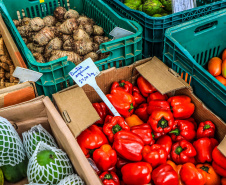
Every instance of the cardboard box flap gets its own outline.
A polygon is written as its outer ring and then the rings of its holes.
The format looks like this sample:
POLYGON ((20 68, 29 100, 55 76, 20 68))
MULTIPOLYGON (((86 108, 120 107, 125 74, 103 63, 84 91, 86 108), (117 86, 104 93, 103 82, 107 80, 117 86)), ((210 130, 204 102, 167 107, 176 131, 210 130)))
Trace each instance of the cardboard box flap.
POLYGON ((156 88, 161 94, 165 94, 170 92, 173 91, 185 88, 191 88, 176 72, 169 68, 161 61, 158 58, 154 57, 153 58, 153 59, 146 63, 137 67, 136 68, 138 72, 156 88))
POLYGON ((54 94, 53 96, 59 110, 64 120, 67 124, 74 135, 76 137, 84 130, 95 122, 100 119, 99 115, 93 107, 91 103, 82 88, 78 87, 70 90, 59 93, 54 94))
POLYGON ((224 138, 218 146, 219 147, 217 147, 220 152, 226 157, 226 135, 224 138))

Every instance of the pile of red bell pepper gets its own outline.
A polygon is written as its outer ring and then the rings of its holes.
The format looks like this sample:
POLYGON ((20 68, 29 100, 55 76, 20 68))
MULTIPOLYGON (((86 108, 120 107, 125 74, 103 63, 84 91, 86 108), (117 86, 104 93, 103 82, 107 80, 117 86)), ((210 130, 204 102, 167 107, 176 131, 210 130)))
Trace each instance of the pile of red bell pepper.
POLYGON ((106 95, 112 104, 117 110, 122 117, 114 117, 104 103, 93 103, 93 107, 95 108, 101 119, 81 133, 77 138, 79 144, 86 157, 95 164, 95 170, 98 174, 104 185, 144 185, 150 183, 157 185, 215 185, 226 184, 226 159, 217 148, 219 142, 214 138, 215 134, 215 125, 210 121, 203 122, 198 125, 192 117, 195 110, 195 106, 191 101, 190 97, 183 95, 179 95, 168 98, 168 96, 161 94, 146 80, 141 75, 137 80, 137 86, 133 86, 129 81, 113 82, 110 94, 106 95))

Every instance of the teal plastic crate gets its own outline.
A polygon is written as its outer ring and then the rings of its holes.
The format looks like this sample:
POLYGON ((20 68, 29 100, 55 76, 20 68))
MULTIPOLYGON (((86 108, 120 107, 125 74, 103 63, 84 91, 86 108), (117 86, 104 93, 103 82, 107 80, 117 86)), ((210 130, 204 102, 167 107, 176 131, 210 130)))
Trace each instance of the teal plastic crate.
POLYGON ((107 4, 111 6, 114 10, 122 16, 135 21, 139 23, 143 28, 143 54, 144 58, 156 56, 161 59, 164 46, 164 37, 166 29, 180 24, 200 17, 217 11, 226 8, 226 0, 197 0, 197 7, 186 11, 180 12, 165 16, 161 17, 154 17, 150 16, 143 12, 136 10, 131 9, 123 4, 124 0, 104 0, 107 4))
POLYGON ((75 9, 80 13, 94 19, 97 24, 103 27, 105 33, 109 36, 110 31, 117 26, 133 32, 133 35, 108 42, 100 45, 100 50, 102 53, 111 52, 108 58, 100 60, 94 63, 98 66, 99 70, 104 70, 113 67, 120 67, 129 65, 142 58, 142 27, 137 23, 121 17, 112 9, 106 4, 100 0, 69 0, 67 3, 67 0, 43 0, 41 4, 38 0, 33 1, 25 0, 3 0, 6 8, 2 8, 1 11, 9 29, 15 40, 17 45, 21 52, 30 69, 43 73, 43 75, 40 80, 36 83, 39 95, 44 94, 51 97, 52 94, 73 84, 72 80, 68 73, 75 65, 71 62, 66 60, 66 57, 46 63, 37 63, 31 52, 27 47, 12 21, 12 19, 18 19, 18 14, 21 19, 24 15, 31 18, 39 16, 40 17, 44 17, 48 15, 52 15, 54 10, 58 6, 62 6, 68 9, 75 9))
POLYGON ((171 28, 166 31, 166 35, 164 49, 164 53, 163 62, 165 63, 181 75, 193 88, 194 92, 205 104, 209 108, 217 115, 221 117, 226 122, 226 87, 221 83, 207 71, 208 62, 211 58, 216 56, 221 58, 222 53, 226 47, 226 38, 225 34, 226 30, 226 9, 217 12, 189 22, 171 28))

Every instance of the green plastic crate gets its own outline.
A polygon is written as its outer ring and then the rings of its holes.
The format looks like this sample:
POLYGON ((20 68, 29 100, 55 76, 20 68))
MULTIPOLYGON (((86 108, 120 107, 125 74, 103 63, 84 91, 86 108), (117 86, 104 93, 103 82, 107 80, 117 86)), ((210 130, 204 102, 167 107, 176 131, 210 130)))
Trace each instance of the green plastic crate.
POLYGON ((142 27, 137 23, 121 17, 106 4, 100 0, 69 0, 67 3, 67 0, 42 0, 43 4, 38 1, 40 0, 33 1, 25 0, 3 0, 6 7, 7 11, 2 8, 2 13, 5 20, 27 64, 30 69, 43 73, 43 75, 40 80, 36 83, 39 94, 44 94, 51 97, 52 94, 73 84, 73 81, 68 73, 75 65, 71 62, 66 60, 66 57, 46 63, 37 63, 32 54, 25 44, 11 19, 18 19, 18 13, 22 18, 24 11, 25 16, 33 18, 34 17, 44 17, 48 15, 52 15, 54 10, 58 6, 63 6, 67 9, 75 9, 80 13, 94 19, 98 25, 102 26, 107 36, 110 31, 117 26, 128 30, 134 33, 133 35, 108 42, 100 45, 101 53, 110 52, 110 56, 108 58, 100 60, 94 63, 98 66, 99 70, 104 70, 110 67, 120 67, 129 65, 142 58, 142 27))
POLYGON ((226 30, 226 9, 220 11, 186 23, 171 28, 166 31, 166 35, 164 49, 164 54, 163 61, 169 66, 181 75, 193 88, 194 92, 205 104, 208 107, 217 115, 221 117, 226 122, 226 87, 221 83, 207 71, 208 62, 211 58, 216 56, 221 58, 222 53, 226 47, 226 38, 225 34, 226 30))
POLYGON ((196 0, 197 4, 197 7, 192 9, 181 12, 176 13, 161 17, 154 17, 150 16, 143 12, 136 10, 131 9, 123 4, 124 0, 103 0, 110 6, 120 15, 131 20, 138 22, 143 28, 143 54, 144 58, 156 56, 161 59, 164 46, 164 37, 166 29, 180 24, 200 17, 222 9, 226 8, 226 0, 196 0))

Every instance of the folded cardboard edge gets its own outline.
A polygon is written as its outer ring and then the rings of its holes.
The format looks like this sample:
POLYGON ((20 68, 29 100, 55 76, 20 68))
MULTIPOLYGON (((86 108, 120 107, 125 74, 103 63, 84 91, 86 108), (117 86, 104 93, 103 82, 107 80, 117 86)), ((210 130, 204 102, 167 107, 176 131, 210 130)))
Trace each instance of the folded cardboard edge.
POLYGON ((217 147, 220 152, 226 157, 226 135, 224 138, 218 146, 219 147, 217 147))
POLYGON ((3 39, 7 49, 13 62, 15 66, 16 67, 20 67, 27 68, 25 63, 16 45, 3 20, 1 14, 0 15, 0 28, 3 39))

